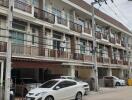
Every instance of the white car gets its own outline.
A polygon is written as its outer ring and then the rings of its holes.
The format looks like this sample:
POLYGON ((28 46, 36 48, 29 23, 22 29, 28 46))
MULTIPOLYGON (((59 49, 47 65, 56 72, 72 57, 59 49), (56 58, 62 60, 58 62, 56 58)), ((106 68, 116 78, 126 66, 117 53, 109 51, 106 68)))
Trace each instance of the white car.
POLYGON ((83 82, 83 81, 77 78, 70 76, 60 76, 61 79, 71 79, 76 81, 83 85, 85 92, 84 96, 85 95, 89 95, 88 94, 90 90, 89 84, 87 82, 83 82))
POLYGON ((126 84, 125 80, 119 79, 118 77, 114 76, 106 76, 105 75, 104 80, 107 79, 112 79, 114 83, 112 84, 115 86, 122 86, 126 85, 126 84))
POLYGON ((26 96, 26 100, 72 100, 70 99, 78 100, 82 100, 82 96, 83 96, 85 91, 82 85, 83 84, 81 84, 78 82, 73 80, 65 79, 54 79, 50 80, 41 85, 40 87, 32 90, 28 92, 28 94, 26 96))

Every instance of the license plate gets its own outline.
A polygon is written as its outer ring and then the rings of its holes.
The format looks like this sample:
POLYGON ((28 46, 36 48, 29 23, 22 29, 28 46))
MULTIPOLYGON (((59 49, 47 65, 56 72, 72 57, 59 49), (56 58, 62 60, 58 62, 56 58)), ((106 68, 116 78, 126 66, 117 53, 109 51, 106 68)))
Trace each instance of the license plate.
POLYGON ((26 98, 26 100, 31 100, 31 98, 26 98))

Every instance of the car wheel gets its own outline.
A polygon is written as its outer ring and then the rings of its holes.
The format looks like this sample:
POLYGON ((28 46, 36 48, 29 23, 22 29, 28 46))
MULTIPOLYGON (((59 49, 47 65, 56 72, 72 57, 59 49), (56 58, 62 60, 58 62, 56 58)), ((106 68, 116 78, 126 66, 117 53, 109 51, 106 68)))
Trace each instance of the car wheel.
POLYGON ((76 99, 74 100, 82 100, 82 93, 80 92, 79 91, 76 95, 76 99))
POLYGON ((48 96, 44 99, 47 100, 53 100, 55 99, 51 96, 48 96))
POLYGON ((120 86, 122 85, 118 82, 117 81, 116 86, 120 86))

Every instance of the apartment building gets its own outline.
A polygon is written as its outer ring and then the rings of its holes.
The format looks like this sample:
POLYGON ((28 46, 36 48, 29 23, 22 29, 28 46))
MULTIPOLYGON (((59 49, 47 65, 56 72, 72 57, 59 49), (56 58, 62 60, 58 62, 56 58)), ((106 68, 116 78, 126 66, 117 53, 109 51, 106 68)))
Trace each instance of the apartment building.
MULTIPOLYGON (((2 83, 4 79, 6 55, 7 47, 7 38, 6 36, 10 35, 12 44, 11 48, 12 50, 12 76, 17 78, 21 77, 32 78, 36 79, 38 81, 44 81, 48 77, 62 75, 70 75, 78 77, 87 81, 89 78, 94 76, 93 59, 93 40, 91 20, 91 6, 85 2, 81 0, 14 0, 13 15, 12 29, 10 30, 10 34, 6 34, 5 30, 7 26, 7 20, 9 1, 7 0, 0 0, 0 53, 0 78, 2 83)), ((123 78, 128 78, 128 71, 132 65, 131 52, 132 54, 132 35, 130 31, 122 24, 116 20, 96 9, 95 8, 96 32, 96 37, 97 45, 96 45, 98 73, 99 79, 106 75, 114 75, 123 78)))

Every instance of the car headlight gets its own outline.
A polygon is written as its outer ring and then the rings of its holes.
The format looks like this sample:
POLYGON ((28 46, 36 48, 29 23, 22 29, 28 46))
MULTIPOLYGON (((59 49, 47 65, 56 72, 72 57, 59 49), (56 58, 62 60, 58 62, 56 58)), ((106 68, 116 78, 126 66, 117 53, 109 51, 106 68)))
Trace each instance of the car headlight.
POLYGON ((43 95, 47 93, 48 92, 40 92, 42 93, 37 93, 35 96, 43 95))

